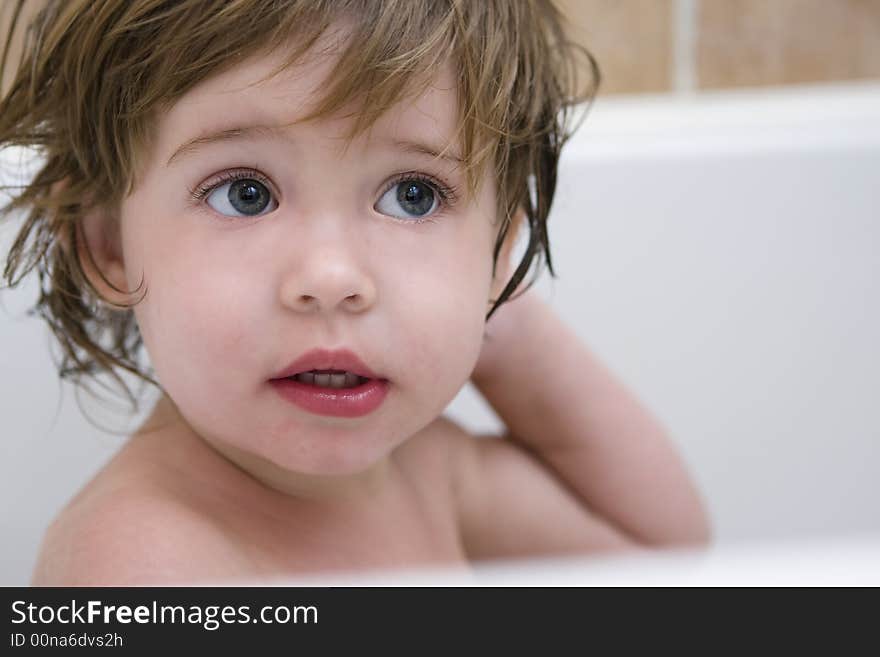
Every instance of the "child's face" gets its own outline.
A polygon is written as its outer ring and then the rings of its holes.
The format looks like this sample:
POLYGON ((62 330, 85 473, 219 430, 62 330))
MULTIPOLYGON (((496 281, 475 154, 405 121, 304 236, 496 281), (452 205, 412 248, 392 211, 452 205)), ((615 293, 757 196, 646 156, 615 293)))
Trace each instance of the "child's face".
POLYGON ((439 152, 452 137, 458 110, 452 69, 444 70, 424 96, 399 104, 343 153, 349 119, 339 117, 202 144, 170 158, 181 145, 208 133, 255 125, 270 126, 289 123, 309 109, 333 61, 324 55, 256 86, 246 86, 265 76, 280 59, 255 59, 205 82, 188 93, 159 120, 153 151, 134 191, 121 208, 121 243, 126 284, 134 290, 143 274, 149 293, 134 311, 157 377, 187 422, 199 435, 219 446, 230 446, 293 472, 336 475, 364 471, 439 415, 467 380, 479 355, 490 294, 495 200, 494 180, 481 185, 478 197, 468 197, 463 173, 452 160, 439 161, 399 142, 421 143, 439 152), (351 349, 371 370, 389 380, 388 394, 378 409, 352 419, 313 414, 283 399, 269 380, 296 358, 317 347, 351 349), (264 187, 250 187, 231 205, 228 181, 197 202, 190 190, 214 184, 223 172, 244 170, 249 180, 263 180, 264 187), (400 173, 407 182, 428 176, 455 190, 457 200, 444 201, 435 190, 436 210, 423 184, 401 202, 398 192, 413 185, 394 183, 400 173), (226 216, 240 211, 258 216, 226 216))

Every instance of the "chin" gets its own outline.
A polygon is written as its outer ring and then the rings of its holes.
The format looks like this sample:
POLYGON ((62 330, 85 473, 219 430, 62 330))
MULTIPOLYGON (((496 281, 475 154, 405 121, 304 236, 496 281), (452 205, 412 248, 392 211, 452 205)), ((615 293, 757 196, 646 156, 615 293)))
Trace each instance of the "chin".
POLYGON ((396 446, 396 441, 390 444, 385 440, 379 440, 352 429, 346 433, 333 436, 313 436, 310 440, 291 445, 292 449, 282 454, 276 453, 263 455, 278 466, 291 472, 317 476, 351 476, 364 473, 385 459, 396 446))

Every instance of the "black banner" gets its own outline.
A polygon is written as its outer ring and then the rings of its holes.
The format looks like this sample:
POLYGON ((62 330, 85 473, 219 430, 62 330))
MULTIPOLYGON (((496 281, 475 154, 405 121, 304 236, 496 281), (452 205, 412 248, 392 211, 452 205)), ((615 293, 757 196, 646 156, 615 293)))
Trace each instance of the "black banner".
POLYGON ((352 639, 366 647, 421 652, 425 645, 454 647, 456 638, 497 634, 499 639, 515 641, 537 632, 581 626, 590 603, 601 600, 598 591, 554 589, 424 588, 241 588, 4 588, 6 629, 4 654, 44 648, 134 650, 173 650, 184 647, 246 649, 256 646, 320 647, 325 650, 351 648, 352 639), (422 638, 420 647, 408 643, 414 634, 422 638))
POLYGON ((846 605, 857 593, 838 590, 671 589, 431 587, 371 588, 204 587, 198 588, 2 588, 5 624, 3 655, 35 650, 120 651, 177 653, 188 648, 242 650, 270 648, 293 654, 304 649, 326 655, 353 649, 411 654, 442 652, 472 654, 475 640, 492 648, 493 656, 502 647, 551 655, 587 651, 600 645, 620 649, 694 646, 711 651, 719 645, 753 647, 757 635, 765 648, 772 638, 789 648, 808 636, 814 647, 823 633, 833 637, 838 648, 873 626, 873 606, 846 605), (845 619, 846 632, 841 636, 832 621, 845 619))

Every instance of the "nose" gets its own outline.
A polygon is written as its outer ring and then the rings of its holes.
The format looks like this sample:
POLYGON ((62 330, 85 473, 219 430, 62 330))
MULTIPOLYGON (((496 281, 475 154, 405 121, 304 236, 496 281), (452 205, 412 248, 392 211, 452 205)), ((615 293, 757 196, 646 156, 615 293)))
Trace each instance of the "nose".
POLYGON ((375 303, 377 292, 373 279, 364 269, 349 256, 336 252, 331 253, 312 251, 297 266, 287 273, 280 290, 282 304, 298 312, 311 313, 318 312, 327 313, 338 309, 353 313, 363 312, 375 303))

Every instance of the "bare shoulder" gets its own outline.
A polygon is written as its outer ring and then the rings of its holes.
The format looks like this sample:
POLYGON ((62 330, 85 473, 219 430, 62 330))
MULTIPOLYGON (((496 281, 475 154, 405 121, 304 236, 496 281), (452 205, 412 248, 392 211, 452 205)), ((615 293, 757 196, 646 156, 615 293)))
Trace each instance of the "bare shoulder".
POLYGON ((634 543, 619 530, 587 508, 544 461, 509 435, 475 435, 447 417, 443 423, 449 454, 451 482, 463 544, 471 559, 509 558, 570 553, 581 553, 635 549, 634 543))
POLYGON ((161 485, 148 479, 134 477, 125 483, 120 472, 102 472, 59 513, 45 533, 32 580, 33 586, 108 586, 174 584, 210 578, 219 562, 237 557, 220 530, 207 518, 161 485))

